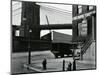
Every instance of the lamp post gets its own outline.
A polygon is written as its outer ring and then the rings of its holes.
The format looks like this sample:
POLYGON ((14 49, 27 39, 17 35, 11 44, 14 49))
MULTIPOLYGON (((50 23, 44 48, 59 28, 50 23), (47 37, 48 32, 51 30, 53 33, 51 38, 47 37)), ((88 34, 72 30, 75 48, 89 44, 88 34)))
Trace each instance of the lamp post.
POLYGON ((30 45, 31 41, 30 38, 31 40, 31 34, 32 30, 30 29, 29 28, 29 32, 28 43, 28 64, 31 64, 31 49, 30 51, 31 45, 30 47, 31 43, 30 45))

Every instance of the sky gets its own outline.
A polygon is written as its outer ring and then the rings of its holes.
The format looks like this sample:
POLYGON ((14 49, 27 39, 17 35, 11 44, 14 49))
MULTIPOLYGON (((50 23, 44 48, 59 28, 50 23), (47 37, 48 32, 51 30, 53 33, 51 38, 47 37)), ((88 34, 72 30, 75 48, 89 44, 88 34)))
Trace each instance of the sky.
POLYGON ((46 6, 44 5, 46 5, 55 7, 61 9, 65 11, 72 11, 72 5, 69 5, 65 4, 67 5, 63 4, 55 4, 43 3, 35 3, 37 4, 46 6))
MULTIPOLYGON (((40 17, 42 16, 42 19, 40 19, 41 24, 43 23, 44 24, 44 21, 45 23, 47 22, 45 21, 46 20, 44 16, 45 16, 45 14, 48 16, 49 22, 52 23, 52 21, 56 23, 57 22, 58 23, 58 22, 60 23, 63 24, 63 23, 71 23, 72 24, 72 5, 62 5, 62 4, 46 4, 46 3, 37 3, 38 5, 40 5, 40 6, 46 6, 46 7, 49 7, 50 6, 50 8, 56 9, 56 10, 59 9, 60 11, 63 11, 64 13, 61 13, 65 15, 61 15, 55 12, 54 10, 54 13, 52 14, 51 12, 53 12, 53 10, 50 10, 50 12, 48 11, 47 14, 46 14, 45 10, 47 11, 45 8, 44 13, 42 7, 40 7, 41 9, 40 11, 42 15, 40 17), (50 19, 49 15, 51 16, 54 16, 50 19), (54 19, 56 17, 57 19, 54 19), (70 14, 68 14, 69 12, 70 14), (44 14, 44 16, 43 15, 44 14), (55 16, 55 15, 57 15, 55 16), (56 9, 57 8, 57 9, 56 9), (49 14, 48 13, 49 13, 49 14), (50 13, 51 13, 51 14, 50 13), (53 14, 54 14, 54 15, 53 14), (44 20, 45 19, 45 20, 44 20), (42 20, 42 21, 41 20, 42 20)), ((72 35, 72 29, 59 29, 59 30, 52 30, 52 31, 60 32, 61 33, 72 35)), ((41 36, 45 35, 44 35, 49 33, 49 30, 43 30, 41 31, 41 36)))
MULTIPOLYGON (((55 9, 53 10, 47 11, 46 9, 46 12, 45 11, 42 7, 40 7, 40 11, 41 9, 40 14, 40 24, 47 24, 47 20, 46 20, 45 16, 42 15, 46 15, 43 13, 45 12, 46 13, 50 13, 49 14, 45 14, 48 16, 49 21, 51 24, 56 23, 54 24, 60 23, 58 24, 67 23, 72 23, 72 5, 68 5, 58 4, 52 4, 40 3, 36 3, 39 5, 45 7, 50 7, 51 9, 55 9), (61 14, 57 12, 54 11, 57 9, 62 12, 61 14), (53 12, 55 13, 52 13, 53 12)), ((21 23, 21 10, 22 12, 21 7, 22 7, 21 2, 13 1, 12 4, 12 24, 15 25, 20 25, 21 23)), ((61 33, 68 34, 72 35, 72 30, 70 29, 63 29, 61 30, 54 30, 52 31, 56 31, 61 33)), ((50 31, 46 30, 42 30, 41 32, 41 36, 42 36, 48 33, 50 31)))

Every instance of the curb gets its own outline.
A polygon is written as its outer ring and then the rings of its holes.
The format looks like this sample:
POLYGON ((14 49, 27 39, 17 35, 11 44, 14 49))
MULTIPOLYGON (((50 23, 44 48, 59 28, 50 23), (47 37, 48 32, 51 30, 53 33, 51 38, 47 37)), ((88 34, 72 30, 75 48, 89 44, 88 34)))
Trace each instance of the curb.
POLYGON ((29 64, 26 64, 22 65, 26 68, 36 71, 37 72, 41 72, 39 73, 44 72, 48 72, 46 71, 37 69, 28 65, 29 64))

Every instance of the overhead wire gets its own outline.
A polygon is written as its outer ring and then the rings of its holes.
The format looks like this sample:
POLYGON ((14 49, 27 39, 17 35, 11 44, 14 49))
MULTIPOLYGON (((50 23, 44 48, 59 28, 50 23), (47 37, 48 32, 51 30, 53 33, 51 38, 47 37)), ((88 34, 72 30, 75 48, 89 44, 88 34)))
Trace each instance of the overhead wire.
POLYGON ((15 3, 11 5, 14 6, 21 4, 19 1, 18 3, 15 3))
MULTIPOLYGON (((40 7, 43 7, 43 8, 50 8, 52 10, 56 11, 57 13, 64 15, 66 14, 68 15, 69 14, 72 14, 68 12, 73 12, 68 10, 64 10, 63 12, 62 9, 60 10, 61 9, 53 6, 48 6, 47 4, 46 6, 40 5, 40 7), (65 11, 67 11, 66 13, 65 11)), ((12 10, 12 12, 15 12, 21 9, 22 7, 20 7, 14 10, 12 10)), ((20 15, 22 11, 20 13, 15 14, 11 16, 16 16, 16 15, 20 15)), ((19 3, 14 4, 14 5, 19 4, 19 3)), ((48 9, 49 10, 49 9, 48 9)), ((65 17, 66 17, 66 16, 65 17)))
POLYGON ((22 7, 19 7, 19 8, 12 10, 12 14, 14 14, 12 16, 20 15, 22 11, 22 7), (21 11, 15 14, 14 13, 18 11, 20 10, 21 11))
POLYGON ((64 12, 60 11, 50 8, 48 9, 48 7, 40 7, 42 8, 40 9, 45 9, 46 8, 46 9, 50 11, 48 12, 52 12, 49 10, 54 10, 53 11, 60 14, 61 15, 72 15, 72 13, 64 12))
POLYGON ((18 8, 11 11, 15 12, 13 11, 17 11, 23 8, 21 7, 18 8))
POLYGON ((14 14, 11 16, 21 15, 21 11, 20 13, 14 14))
POLYGON ((49 8, 53 10, 65 13, 67 13, 71 14, 73 12, 71 11, 59 8, 53 6, 47 5, 43 5, 36 3, 39 5, 41 6, 39 7, 49 8))

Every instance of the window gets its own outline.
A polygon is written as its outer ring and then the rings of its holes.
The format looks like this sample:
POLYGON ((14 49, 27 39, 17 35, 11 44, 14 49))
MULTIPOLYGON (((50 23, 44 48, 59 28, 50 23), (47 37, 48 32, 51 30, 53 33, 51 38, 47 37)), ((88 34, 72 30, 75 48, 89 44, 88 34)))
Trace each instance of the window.
POLYGON ((83 23, 78 23, 78 36, 81 36, 81 24, 83 23))
POLYGON ((15 36, 19 36, 20 35, 20 31, 18 30, 16 30, 15 35, 15 36))
POLYGON ((81 14, 82 12, 82 6, 80 4, 78 7, 78 14, 81 14))
POLYGON ((89 6, 89 10, 92 10, 93 8, 93 6, 89 6))

